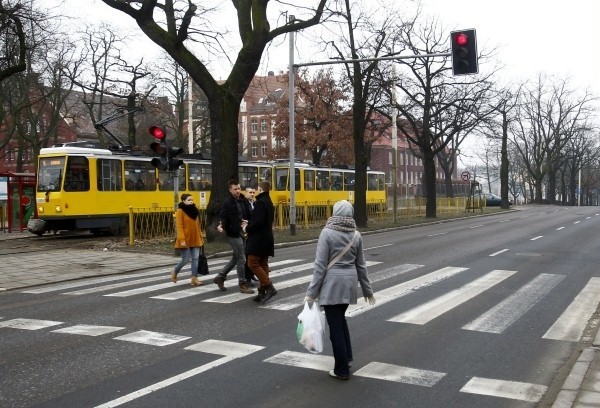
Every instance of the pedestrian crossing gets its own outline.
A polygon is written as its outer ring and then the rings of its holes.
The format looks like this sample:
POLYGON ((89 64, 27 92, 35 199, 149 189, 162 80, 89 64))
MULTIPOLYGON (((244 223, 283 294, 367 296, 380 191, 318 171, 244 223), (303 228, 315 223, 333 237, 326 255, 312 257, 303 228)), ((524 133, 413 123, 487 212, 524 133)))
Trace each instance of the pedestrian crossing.
MULTIPOLYGON (((197 288, 189 285, 189 268, 180 272, 180 280, 176 283, 170 282, 168 270, 158 269, 126 275, 110 276, 27 289, 20 292, 29 294, 58 293, 68 296, 98 295, 103 297, 132 298, 144 296, 157 301, 176 301, 197 296, 199 302, 226 305, 250 300, 251 296, 237 292, 236 271, 231 271, 224 285, 231 290, 225 292, 219 291, 212 281, 216 273, 200 277, 206 284, 197 288)), ((374 287, 377 303, 372 306, 360 299, 356 305, 350 305, 345 316, 354 318, 393 302, 401 306, 400 299, 434 286, 459 278, 466 280, 465 273, 474 271, 464 267, 447 266, 433 271, 426 271, 426 266, 418 264, 403 264, 386 267, 375 261, 367 261, 371 281, 374 287), (392 283, 408 273, 416 275, 419 270, 424 271, 420 275, 396 284, 392 283)), ((541 273, 487 310, 483 310, 472 320, 462 325, 461 329, 500 335, 523 317, 543 299, 549 296, 564 279, 565 275, 541 273)), ((396 310, 395 314, 383 316, 386 322, 419 325, 425 325, 481 295, 520 273, 514 270, 492 270, 488 271, 475 271, 480 275, 457 287, 446 285, 448 291, 432 299, 424 298, 421 303, 406 310, 396 310)), ((288 311, 302 307, 305 290, 312 277, 313 263, 300 259, 286 259, 270 263, 272 280, 279 291, 278 295, 266 304, 252 306, 261 309, 288 311)), ((544 339, 577 342, 581 339, 587 323, 600 303, 600 278, 592 278, 551 326, 540 336, 544 339)), ((223 259, 209 260, 209 270, 218 271, 227 260, 223 259)))
MULTIPOLYGON (((259 350, 269 349, 265 346, 211 339, 184 347, 184 350, 221 355, 219 359, 147 386, 101 405, 98 407, 113 407, 131 401, 156 390, 161 389, 239 358, 243 358, 259 350)), ((436 386, 448 373, 374 361, 370 361, 355 370, 351 375, 366 379, 431 388, 436 386)), ((528 402, 539 402, 547 390, 547 386, 540 384, 520 382, 502 379, 483 378, 474 376, 470 378, 458 392, 505 398, 528 402)), ((334 364, 333 356, 286 350, 266 357, 263 363, 328 372, 334 364)), ((132 332, 112 337, 112 340, 129 342, 158 347, 168 347, 192 339, 188 336, 142 330, 137 330, 132 332)), ((80 324, 51 330, 52 333, 72 335, 93 336, 107 336, 127 329, 123 327, 85 325, 80 324)), ((7 328, 26 330, 39 330, 50 329, 66 323, 55 321, 18 318, 0 322, 0 329, 7 328)))

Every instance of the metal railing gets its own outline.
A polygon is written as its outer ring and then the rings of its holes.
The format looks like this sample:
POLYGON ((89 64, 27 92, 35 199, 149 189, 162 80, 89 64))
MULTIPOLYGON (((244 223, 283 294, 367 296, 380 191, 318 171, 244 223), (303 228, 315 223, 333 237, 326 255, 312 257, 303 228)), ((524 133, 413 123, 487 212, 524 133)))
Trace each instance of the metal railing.
MULTIPOLYGON (((142 240, 163 237, 175 237, 175 219, 172 207, 140 208, 129 207, 129 244, 134 245, 135 240, 142 240)), ((323 202, 310 202, 296 203, 296 225, 300 228, 320 228, 324 226, 327 220, 332 214, 334 201, 327 201, 323 202)), ((397 218, 424 217, 426 213, 426 198, 410 198, 397 201, 397 218)), ((394 216, 390 200, 385 200, 367 202, 367 218, 371 220, 393 220, 394 216)), ((464 212, 467 207, 467 197, 437 199, 437 215, 443 215, 464 212)), ((274 203, 275 209, 275 216, 273 228, 283 230, 289 228, 290 222, 289 216, 290 210, 289 202, 274 203)), ((205 229, 207 214, 205 209, 200 209, 200 218, 201 224, 205 229)))

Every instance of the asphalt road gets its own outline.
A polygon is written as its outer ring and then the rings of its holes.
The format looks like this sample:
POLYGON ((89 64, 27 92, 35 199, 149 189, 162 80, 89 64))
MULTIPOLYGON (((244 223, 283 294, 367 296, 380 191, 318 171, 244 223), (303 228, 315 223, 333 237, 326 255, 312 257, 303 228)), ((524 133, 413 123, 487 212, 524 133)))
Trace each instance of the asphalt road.
MULTIPOLYGON (((566 208, 537 207, 502 215, 439 224, 364 236, 366 254, 378 304, 367 307, 362 299, 347 312, 354 349, 353 377, 345 382, 329 378, 326 371, 332 367, 331 346, 327 340, 322 355, 310 355, 295 339, 296 320, 310 275, 315 245, 306 245, 278 250, 272 262, 272 278, 280 293, 269 303, 259 308, 247 295, 237 294, 233 271, 228 292, 218 292, 213 284, 191 289, 184 271, 181 284, 169 284, 166 270, 147 271, 147 275, 99 283, 91 279, 75 282, 69 287, 48 285, 45 292, 19 291, 0 294, 0 405, 14 407, 162 407, 169 406, 184 407, 316 407, 523 407, 546 406, 563 371, 595 328, 600 291, 600 256, 596 239, 600 219, 597 207, 566 208)), ((211 260, 211 272, 217 272, 226 259, 211 260)))

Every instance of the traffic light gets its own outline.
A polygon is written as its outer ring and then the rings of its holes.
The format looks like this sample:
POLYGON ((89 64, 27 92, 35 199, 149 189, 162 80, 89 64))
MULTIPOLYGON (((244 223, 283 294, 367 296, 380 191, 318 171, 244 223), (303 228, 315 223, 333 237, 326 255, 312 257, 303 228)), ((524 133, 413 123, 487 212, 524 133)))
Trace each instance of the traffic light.
POLYGON ((150 163, 159 170, 164 171, 173 171, 178 169, 184 163, 175 157, 183 152, 182 148, 169 146, 166 139, 166 132, 164 128, 156 126, 151 126, 148 131, 157 141, 150 144, 150 149, 160 157, 153 158, 150 163))
POLYGON ((451 45, 453 69, 453 75, 457 75, 474 74, 478 73, 478 59, 477 50, 476 33, 474 29, 467 30, 451 31, 451 45))

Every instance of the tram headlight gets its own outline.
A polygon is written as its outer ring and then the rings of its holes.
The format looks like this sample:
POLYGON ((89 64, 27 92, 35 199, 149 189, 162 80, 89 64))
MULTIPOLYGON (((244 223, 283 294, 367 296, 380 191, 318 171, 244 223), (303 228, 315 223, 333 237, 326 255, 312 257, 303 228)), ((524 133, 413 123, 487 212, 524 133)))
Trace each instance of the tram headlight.
POLYGON ((43 206, 42 208, 41 206, 37 208, 38 212, 38 214, 41 213, 45 212, 44 211, 43 206))
POLYGON ((59 213, 62 212, 62 209, 60 205, 56 205, 55 208, 55 212, 59 213))

